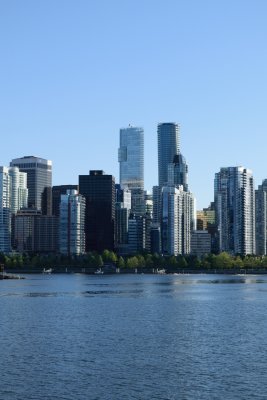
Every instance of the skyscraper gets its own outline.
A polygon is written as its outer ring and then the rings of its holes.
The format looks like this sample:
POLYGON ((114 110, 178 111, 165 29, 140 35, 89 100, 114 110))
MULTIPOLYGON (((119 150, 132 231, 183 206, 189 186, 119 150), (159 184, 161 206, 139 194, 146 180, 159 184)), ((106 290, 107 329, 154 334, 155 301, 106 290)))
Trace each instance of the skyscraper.
POLYGON ((26 186, 27 184, 27 175, 24 173, 19 171, 19 168, 15 167, 0 167, 0 250, 6 253, 11 250, 11 233, 13 225, 11 219, 12 215, 14 216, 22 207, 27 207, 28 191, 26 186))
POLYGON ((60 212, 59 235, 59 241, 60 253, 68 255, 77 255, 85 253, 85 233, 84 229, 85 213, 85 198, 78 194, 77 190, 67 190, 67 193, 61 195, 60 212))
POLYGON ((195 200, 193 195, 189 192, 185 192, 182 186, 176 187, 172 185, 162 187, 162 201, 161 199, 162 209, 161 231, 162 239, 162 253, 168 255, 189 254, 191 250, 191 236, 192 232, 195 228, 195 200))
POLYGON ((10 192, 11 184, 10 185, 11 178, 9 174, 9 168, 5 167, 0 167, 0 252, 7 253, 11 252, 11 196, 10 192))
POLYGON ((19 168, 21 172, 27 172, 28 201, 28 207, 32 208, 36 208, 37 210, 41 210, 42 194, 46 188, 52 186, 52 161, 33 156, 24 156, 24 157, 11 160, 10 166, 19 168))
POLYGON ((144 216, 132 214, 129 219, 128 234, 128 254, 135 254, 140 253, 145 250, 145 218, 144 216))
POLYGON ((183 155, 181 154, 176 154, 173 159, 172 163, 169 163, 168 168, 168 184, 169 184, 177 186, 183 185, 183 189, 186 193, 188 190, 188 167, 186 163, 186 161, 183 155))
POLYGON ((85 226, 86 244, 86 251, 96 251, 101 252, 106 249, 110 250, 114 250, 114 231, 115 209, 115 178, 111 175, 105 175, 102 171, 96 170, 92 170, 89 175, 79 175, 79 193, 85 197, 86 201, 85 226))
POLYGON ((167 184, 168 180, 168 165, 173 162, 175 155, 179 154, 180 150, 179 137, 179 125, 176 123, 159 123, 157 128, 158 144, 158 172, 159 186, 161 187, 167 184))
POLYGON ((28 199, 27 178, 27 174, 23 172, 20 171, 18 167, 11 167, 7 169, 10 177, 11 191, 10 207, 11 211, 12 214, 16 214, 17 211, 28 206, 28 199))
POLYGON ((255 214, 256 236, 256 255, 267 255, 267 179, 265 179, 255 192, 255 214))
POLYGON ((144 211, 144 143, 144 133, 143 128, 128 126, 130 127, 120 129, 120 145, 118 153, 118 160, 120 164, 120 184, 122 188, 130 188, 132 196, 132 211, 137 214, 142 214, 144 211))
POLYGON ((160 123, 157 130, 158 138, 158 176, 159 182, 158 186, 153 187, 153 200, 154 206, 153 223, 160 223, 161 227, 162 253, 171 255, 186 254, 190 254, 191 234, 195 226, 195 200, 193 194, 188 191, 188 167, 185 159, 180 152, 179 124, 175 123, 160 123))
POLYGON ((129 189, 134 188, 139 188, 144 189, 144 132, 142 127, 129 127, 120 129, 120 146, 119 150, 120 176, 120 185, 123 187, 128 186, 129 189))
POLYGON ((52 215, 59 217, 60 215, 60 211, 61 195, 66 194, 68 190, 74 190, 78 191, 78 185, 60 185, 58 186, 53 186, 52 189, 52 215))
POLYGON ((160 223, 161 219, 161 187, 159 186, 153 186, 152 190, 153 202, 153 223, 160 223))
POLYGON ((218 244, 219 251, 225 251, 234 254, 255 254, 255 206, 254 183, 252 172, 248 169, 241 167, 229 167, 227 168, 221 168, 219 172, 215 174, 215 184, 214 188, 215 200, 215 209, 216 221, 218 232, 219 246, 218 244))

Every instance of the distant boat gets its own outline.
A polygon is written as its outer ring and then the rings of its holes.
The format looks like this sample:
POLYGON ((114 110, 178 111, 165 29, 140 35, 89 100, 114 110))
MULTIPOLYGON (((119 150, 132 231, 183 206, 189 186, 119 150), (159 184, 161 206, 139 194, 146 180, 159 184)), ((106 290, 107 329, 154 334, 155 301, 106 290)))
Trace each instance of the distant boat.
POLYGON ((156 273, 157 271, 157 274, 165 274, 166 272, 166 270, 164 269, 157 269, 156 273))
POLYGON ((50 274, 54 271, 53 270, 52 268, 45 269, 44 267, 43 272, 43 274, 50 274))
POLYGON ((98 269, 94 272, 94 274, 99 275, 103 275, 104 274, 104 270, 103 272, 101 268, 100 268, 98 269))

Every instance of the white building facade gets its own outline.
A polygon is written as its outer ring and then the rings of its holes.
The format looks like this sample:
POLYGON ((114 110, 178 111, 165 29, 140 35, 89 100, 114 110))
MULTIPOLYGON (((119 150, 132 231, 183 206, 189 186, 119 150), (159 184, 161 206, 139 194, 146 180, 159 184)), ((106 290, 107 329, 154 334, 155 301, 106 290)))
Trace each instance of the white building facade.
POLYGON ((10 204, 12 214, 16 214, 21 208, 26 208, 28 205, 28 199, 27 178, 27 174, 24 172, 20 172, 19 168, 17 167, 9 167, 8 170, 9 170, 11 189, 11 206, 10 204))
POLYGON ((215 203, 216 221, 218 232, 218 247, 220 252, 225 251, 234 254, 255 254, 255 204, 254 183, 252 171, 243 167, 230 167, 226 168, 221 168, 219 173, 215 173, 215 182, 214 189, 215 203))
POLYGON ((18 168, 6 167, 2 166, 0 169, 0 251, 8 254, 11 250, 11 220, 12 214, 15 215, 22 207, 27 207, 28 197, 27 181, 27 177, 25 173, 20 172, 18 168))
POLYGON ((85 198, 78 194, 77 190, 67 190, 67 193, 65 195, 61 195, 60 212, 59 235, 59 246, 61 254, 70 255, 77 255, 84 254, 85 250, 85 198))
POLYGON ((195 227, 196 223, 195 214, 196 216, 195 207, 195 199, 191 192, 184 192, 183 186, 176 187, 171 185, 162 187, 162 198, 161 203, 162 207, 161 230, 161 235, 162 251, 163 255, 168 255, 189 254, 191 250, 191 234, 195 227))
POLYGON ((11 192, 11 180, 8 167, 0 167, 0 252, 7 253, 11 252, 11 192))

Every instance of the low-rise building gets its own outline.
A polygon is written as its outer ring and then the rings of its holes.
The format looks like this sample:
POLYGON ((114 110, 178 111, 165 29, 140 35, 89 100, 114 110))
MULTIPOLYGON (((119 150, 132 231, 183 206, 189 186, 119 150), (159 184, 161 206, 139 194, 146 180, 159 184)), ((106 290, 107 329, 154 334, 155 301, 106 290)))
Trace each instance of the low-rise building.
POLYGON ((196 255, 199 257, 201 257, 211 252, 211 236, 209 232, 204 230, 197 230, 192 232, 191 237, 191 254, 196 255))

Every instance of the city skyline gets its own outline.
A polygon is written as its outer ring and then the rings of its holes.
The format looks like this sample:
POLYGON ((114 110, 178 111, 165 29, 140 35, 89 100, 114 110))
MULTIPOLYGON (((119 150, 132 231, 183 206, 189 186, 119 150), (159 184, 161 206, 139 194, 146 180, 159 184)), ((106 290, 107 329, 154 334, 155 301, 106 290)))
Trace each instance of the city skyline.
POLYGON ((95 4, 81 0, 77 6, 70 2, 48 2, 41 4, 28 0, 22 4, 15 2, 1 5, 0 22, 0 36, 6 39, 0 43, 2 62, 0 68, 0 106, 1 110, 0 129, 5 145, 0 164, 8 166, 11 159, 25 155, 39 156, 53 161, 53 185, 66 184, 77 184, 78 174, 88 174, 90 169, 102 169, 119 181, 119 166, 117 160, 117 150, 119 146, 119 129, 130 124, 143 127, 145 145, 145 189, 150 190, 157 184, 157 123, 175 121, 180 125, 181 147, 189 168, 188 178, 190 189, 197 199, 197 209, 205 208, 213 199, 214 174, 222 167, 243 166, 252 170, 257 188, 267 176, 267 163, 264 150, 267 144, 265 111, 267 84, 265 77, 266 65, 265 39, 267 35, 265 20, 267 5, 264 0, 215 3, 208 1, 178 2, 171 0, 167 3, 116 1, 112 5, 107 1, 95 4))

